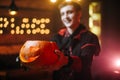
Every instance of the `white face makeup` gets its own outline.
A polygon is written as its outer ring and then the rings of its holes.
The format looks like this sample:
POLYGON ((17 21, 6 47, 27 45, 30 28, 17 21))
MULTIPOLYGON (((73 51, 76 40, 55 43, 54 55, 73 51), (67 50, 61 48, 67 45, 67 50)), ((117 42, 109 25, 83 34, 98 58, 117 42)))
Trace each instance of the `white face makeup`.
POLYGON ((65 6, 60 9, 61 19, 64 25, 68 28, 75 29, 73 28, 77 26, 75 25, 78 25, 80 21, 80 19, 78 18, 80 18, 78 14, 80 14, 75 10, 74 6, 70 5, 66 5, 68 6, 65 6))

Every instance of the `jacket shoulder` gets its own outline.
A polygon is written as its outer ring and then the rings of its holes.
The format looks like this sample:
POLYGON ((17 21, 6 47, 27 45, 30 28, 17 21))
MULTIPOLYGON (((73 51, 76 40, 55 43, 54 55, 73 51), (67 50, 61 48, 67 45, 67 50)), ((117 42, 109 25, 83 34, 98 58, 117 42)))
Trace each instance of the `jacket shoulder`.
POLYGON ((66 28, 63 28, 59 30, 58 33, 59 35, 64 36, 65 32, 66 32, 66 28))

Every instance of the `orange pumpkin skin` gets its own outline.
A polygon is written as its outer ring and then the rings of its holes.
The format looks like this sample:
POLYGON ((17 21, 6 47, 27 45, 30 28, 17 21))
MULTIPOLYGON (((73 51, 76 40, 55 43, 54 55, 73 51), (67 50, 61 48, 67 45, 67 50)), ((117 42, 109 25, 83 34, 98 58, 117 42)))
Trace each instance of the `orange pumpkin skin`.
POLYGON ((54 53, 55 49, 59 49, 58 48, 55 42, 45 41, 26 41, 22 47, 21 46, 19 57, 21 61, 22 65, 23 65, 30 68, 38 68, 53 65, 56 63, 57 63, 58 59, 59 58, 57 54, 54 53))

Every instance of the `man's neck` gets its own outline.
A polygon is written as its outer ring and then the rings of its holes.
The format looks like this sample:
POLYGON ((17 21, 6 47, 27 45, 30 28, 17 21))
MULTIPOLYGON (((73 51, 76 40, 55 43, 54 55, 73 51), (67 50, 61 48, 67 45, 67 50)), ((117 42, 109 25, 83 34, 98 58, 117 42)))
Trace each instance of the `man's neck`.
POLYGON ((75 25, 75 26, 71 28, 67 28, 68 31, 71 35, 79 26, 79 24, 75 25))
POLYGON ((70 35, 74 32, 73 31, 71 28, 67 28, 68 31, 70 35))

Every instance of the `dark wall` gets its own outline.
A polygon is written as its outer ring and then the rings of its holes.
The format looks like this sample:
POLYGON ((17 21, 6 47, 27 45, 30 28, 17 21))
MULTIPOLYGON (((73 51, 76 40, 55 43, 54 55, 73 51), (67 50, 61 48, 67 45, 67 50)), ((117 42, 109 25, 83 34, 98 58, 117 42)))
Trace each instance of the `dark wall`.
POLYGON ((103 49, 107 51, 108 49, 106 49, 106 47, 111 47, 109 49, 116 50, 118 50, 120 46, 118 45, 120 45, 119 40, 120 42, 120 35, 119 37, 120 31, 120 19, 119 21, 120 17, 120 13, 119 4, 117 0, 114 1, 112 0, 107 1, 109 0, 103 0, 102 3, 102 41, 103 49))
POLYGON ((98 55, 97 59, 96 57, 93 63, 93 71, 94 75, 96 75, 100 77, 102 78, 101 79, 100 78, 96 79, 97 80, 102 80, 117 80, 112 78, 118 75, 114 73, 114 70, 118 70, 117 69, 114 64, 115 59, 120 59, 120 19, 119 21, 120 17, 120 10, 119 5, 120 5, 118 1, 116 0, 112 1, 114 0, 101 0, 101 7, 102 19, 101 17, 102 21, 102 25, 101 29, 102 27, 101 40, 101 52, 99 57, 98 55), (105 78, 107 79, 102 79, 103 78, 105 78), (113 75, 108 75, 111 74, 113 75))

